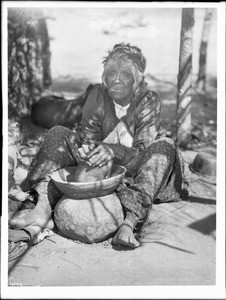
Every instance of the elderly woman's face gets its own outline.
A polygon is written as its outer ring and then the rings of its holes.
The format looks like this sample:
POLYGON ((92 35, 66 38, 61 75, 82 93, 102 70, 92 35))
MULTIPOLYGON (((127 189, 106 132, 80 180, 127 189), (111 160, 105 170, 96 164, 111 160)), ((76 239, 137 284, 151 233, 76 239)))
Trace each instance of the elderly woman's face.
POLYGON ((119 59, 115 59, 112 63, 107 66, 107 70, 105 80, 109 95, 115 100, 117 101, 123 105, 125 105, 129 103, 132 97, 134 91, 133 90, 133 85, 134 81, 133 76, 131 69, 131 62, 127 61, 125 62, 119 59))

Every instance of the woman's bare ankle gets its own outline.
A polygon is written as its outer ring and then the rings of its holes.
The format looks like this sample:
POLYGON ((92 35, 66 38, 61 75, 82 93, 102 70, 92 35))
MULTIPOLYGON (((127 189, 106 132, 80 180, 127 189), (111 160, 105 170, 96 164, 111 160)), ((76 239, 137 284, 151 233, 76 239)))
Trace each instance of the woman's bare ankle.
POLYGON ((133 224, 130 220, 126 218, 121 225, 118 230, 118 231, 111 242, 115 245, 125 246, 131 248, 137 248, 140 244, 136 239, 134 236, 133 229, 133 224))
POLYGON ((134 226, 132 222, 127 218, 125 218, 122 223, 121 225, 126 225, 132 229, 133 231, 134 227, 134 226))

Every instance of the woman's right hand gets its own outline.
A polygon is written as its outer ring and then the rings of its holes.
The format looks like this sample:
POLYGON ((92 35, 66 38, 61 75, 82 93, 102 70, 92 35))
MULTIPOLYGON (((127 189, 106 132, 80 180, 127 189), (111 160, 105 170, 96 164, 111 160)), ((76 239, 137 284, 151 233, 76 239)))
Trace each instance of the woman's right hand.
POLYGON ((87 156, 88 160, 89 158, 88 163, 92 166, 97 167, 102 167, 107 165, 110 164, 112 165, 114 156, 114 152, 113 151, 110 147, 105 144, 100 144, 94 148, 87 156))
POLYGON ((89 144, 84 144, 79 148, 78 149, 79 159, 84 160, 88 161, 86 160, 88 160, 88 156, 91 151, 95 148, 95 144, 93 143, 89 144))

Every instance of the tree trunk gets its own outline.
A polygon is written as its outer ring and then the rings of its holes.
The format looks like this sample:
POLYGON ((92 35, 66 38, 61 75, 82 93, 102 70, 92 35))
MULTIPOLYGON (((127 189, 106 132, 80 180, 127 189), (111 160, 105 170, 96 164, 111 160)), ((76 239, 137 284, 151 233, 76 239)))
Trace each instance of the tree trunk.
POLYGON ((205 91, 206 87, 206 64, 207 50, 208 40, 209 38, 212 21, 213 9, 209 8, 206 9, 206 11, 203 26, 202 36, 201 41, 199 53, 199 69, 197 81, 197 87, 202 90, 205 91))
POLYGON ((191 93, 192 71, 192 55, 193 37, 194 15, 194 8, 183 8, 182 11, 181 32, 180 39, 180 46, 179 69, 178 79, 177 104, 177 130, 176 134, 177 138, 177 142, 179 146, 186 147, 187 143, 189 142, 191 129, 191 93))

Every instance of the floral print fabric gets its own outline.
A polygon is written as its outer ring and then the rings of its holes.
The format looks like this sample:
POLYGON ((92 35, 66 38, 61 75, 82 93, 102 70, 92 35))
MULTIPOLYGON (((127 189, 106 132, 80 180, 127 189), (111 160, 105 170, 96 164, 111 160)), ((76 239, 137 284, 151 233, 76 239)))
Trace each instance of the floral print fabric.
MULTIPOLYGON (((178 201, 181 196, 187 196, 187 190, 183 188, 186 183, 183 174, 183 163, 177 147, 171 139, 163 138, 155 141, 145 150, 138 160, 134 162, 134 166, 130 166, 130 173, 127 174, 123 182, 118 188, 117 193, 125 210, 125 213, 135 226, 137 222, 145 220, 146 216, 155 200, 164 202, 173 201, 178 201), (139 167, 136 165, 139 161, 139 167)), ((44 141, 43 146, 40 150, 30 169, 27 179, 27 189, 34 188, 41 195, 48 194, 50 202, 55 204, 61 195, 55 186, 50 181, 50 175, 56 170, 65 167, 77 165, 77 151, 81 142, 78 136, 71 130, 61 126, 56 126, 47 133, 44 141)))

